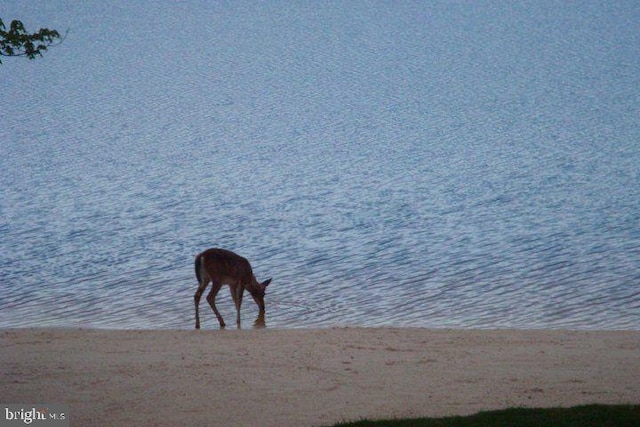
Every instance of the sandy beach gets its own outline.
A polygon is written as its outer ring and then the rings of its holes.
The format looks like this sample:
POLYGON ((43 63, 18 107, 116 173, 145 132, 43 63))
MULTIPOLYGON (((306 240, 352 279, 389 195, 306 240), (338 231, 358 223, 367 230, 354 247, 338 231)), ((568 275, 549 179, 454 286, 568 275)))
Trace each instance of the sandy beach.
POLYGON ((22 329, 0 331, 0 401, 4 403, 68 403, 72 425, 247 426, 324 426, 346 419, 462 415, 484 410, 518 406, 533 407, 566 406, 594 403, 640 403, 640 331, 601 332, 551 331, 513 331, 337 328, 309 330, 178 330, 138 331, 22 329))

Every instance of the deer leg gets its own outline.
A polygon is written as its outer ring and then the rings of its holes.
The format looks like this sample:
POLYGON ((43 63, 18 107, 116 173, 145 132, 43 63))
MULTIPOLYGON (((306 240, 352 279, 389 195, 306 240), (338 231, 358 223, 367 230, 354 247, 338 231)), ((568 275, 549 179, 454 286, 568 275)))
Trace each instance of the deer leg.
POLYGON ((212 283, 212 287, 210 291, 207 296, 207 300, 214 312, 219 322, 221 328, 224 328, 226 326, 224 321, 222 317, 217 309, 215 304, 215 300, 216 296, 222 285, 223 284, 218 282, 214 281, 212 283))
POLYGON ((243 285, 238 284, 235 286, 230 286, 231 292, 232 297, 234 301, 237 313, 237 319, 236 319, 238 327, 239 327, 241 323, 240 316, 241 306, 243 297, 244 289, 243 285))
POLYGON ((194 296, 195 308, 195 314, 196 320, 195 327, 196 329, 200 329, 199 308, 199 303, 202 295, 208 284, 208 282, 203 282, 205 283, 200 283, 196 292, 194 296))

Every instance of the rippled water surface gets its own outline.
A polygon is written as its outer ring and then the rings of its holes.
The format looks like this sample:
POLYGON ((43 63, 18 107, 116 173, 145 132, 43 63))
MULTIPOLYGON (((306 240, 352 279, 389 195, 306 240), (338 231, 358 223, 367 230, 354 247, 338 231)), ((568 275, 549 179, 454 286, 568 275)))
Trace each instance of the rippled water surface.
MULTIPOLYGON (((274 278, 267 295, 267 327, 390 326, 504 328, 640 329, 640 6, 637 1, 579 2, 544 1, 519 4, 499 2, 173 2, 0 2, 3 21, 19 17, 31 31, 43 26, 70 31, 64 42, 36 60, 4 58, 0 70, 0 327, 193 328, 194 255, 211 246, 226 247, 251 259, 257 279, 274 278)), ((226 288, 217 303, 228 323, 233 323, 234 307, 226 288)), ((201 306, 203 328, 217 327, 215 318, 204 300, 201 306)), ((249 327, 258 309, 247 296, 242 314, 249 327)))

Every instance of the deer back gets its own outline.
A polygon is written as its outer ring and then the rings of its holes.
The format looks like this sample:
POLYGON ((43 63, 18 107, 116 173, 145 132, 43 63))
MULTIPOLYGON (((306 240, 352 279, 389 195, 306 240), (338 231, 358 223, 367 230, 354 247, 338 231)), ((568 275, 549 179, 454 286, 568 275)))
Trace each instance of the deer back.
POLYGON ((253 285, 256 280, 253 274, 251 266, 247 259, 228 250, 213 248, 203 252, 196 257, 199 262, 201 267, 200 272, 206 274, 210 279, 223 284, 241 284, 245 286, 253 285))

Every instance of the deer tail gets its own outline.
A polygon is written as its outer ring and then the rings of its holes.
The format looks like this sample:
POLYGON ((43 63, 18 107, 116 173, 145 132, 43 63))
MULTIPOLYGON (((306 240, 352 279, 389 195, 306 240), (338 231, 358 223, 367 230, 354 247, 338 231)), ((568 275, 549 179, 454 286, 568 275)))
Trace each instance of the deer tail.
POLYGON ((195 274, 199 284, 201 284, 202 280, 201 273, 201 255, 197 255, 195 259, 195 274))

